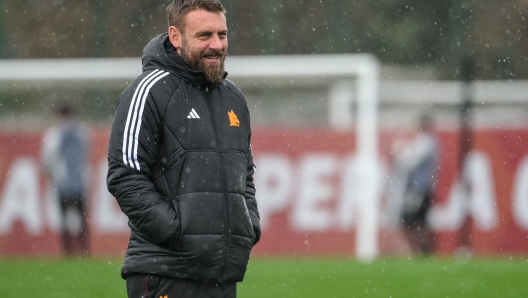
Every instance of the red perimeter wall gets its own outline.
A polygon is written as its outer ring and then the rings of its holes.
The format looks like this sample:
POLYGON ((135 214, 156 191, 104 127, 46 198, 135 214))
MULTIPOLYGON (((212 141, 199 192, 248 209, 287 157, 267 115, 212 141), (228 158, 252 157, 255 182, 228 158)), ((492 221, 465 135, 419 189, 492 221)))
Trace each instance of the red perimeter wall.
MULTIPOLYGON (((253 132, 252 144, 257 165, 256 181, 258 197, 263 219, 263 237, 253 252, 260 254, 353 254, 355 245, 356 191, 361 186, 358 178, 361 174, 354 171, 355 136, 353 131, 337 132, 326 129, 293 129, 258 129, 253 132)), ((457 231, 461 226, 466 214, 472 219, 470 230, 472 248, 478 253, 528 253, 528 129, 477 130, 474 135, 474 178, 469 191, 469 208, 463 209, 457 201, 456 183, 458 179, 458 134, 454 131, 438 131, 442 147, 441 163, 434 207, 436 218, 430 222, 436 234, 435 251, 442 253, 451 253, 457 249, 457 231)), ((0 132, 0 255, 38 255, 51 256, 60 254, 60 240, 58 234, 58 211, 52 190, 48 186, 38 164, 42 133, 0 132)), ((106 189, 106 153, 109 128, 93 131, 89 169, 90 191, 88 201, 88 212, 92 253, 97 255, 124 254, 129 235, 126 219, 106 189)), ((383 131, 380 135, 380 176, 384 182, 380 187, 380 216, 382 223, 379 235, 380 253, 391 253, 402 250, 402 238, 393 224, 384 225, 383 220, 387 215, 384 201, 388 190, 386 179, 390 166, 390 147, 398 134, 383 131)))

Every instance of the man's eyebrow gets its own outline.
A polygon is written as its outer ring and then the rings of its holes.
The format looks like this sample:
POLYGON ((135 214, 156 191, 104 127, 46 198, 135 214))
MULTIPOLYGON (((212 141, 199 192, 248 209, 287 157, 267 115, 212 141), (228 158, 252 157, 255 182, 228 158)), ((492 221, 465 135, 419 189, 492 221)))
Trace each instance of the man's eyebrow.
POLYGON ((204 35, 208 35, 212 34, 212 31, 210 30, 201 30, 203 31, 198 31, 194 34, 195 36, 204 35))
MULTIPOLYGON (((203 31, 199 31, 194 34, 196 36, 206 35, 210 35, 214 33, 216 31, 212 30, 201 30, 203 31)), ((221 30, 217 32, 219 33, 226 33, 229 31, 226 29, 225 30, 221 30)))

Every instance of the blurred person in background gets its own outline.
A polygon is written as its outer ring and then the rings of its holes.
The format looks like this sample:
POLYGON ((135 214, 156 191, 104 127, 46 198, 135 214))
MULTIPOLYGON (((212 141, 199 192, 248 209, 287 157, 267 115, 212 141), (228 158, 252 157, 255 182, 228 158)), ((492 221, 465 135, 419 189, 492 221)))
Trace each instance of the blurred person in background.
POLYGON ((57 112, 59 121, 44 133, 41 156, 41 160, 44 172, 55 189, 58 199, 61 217, 62 244, 65 255, 71 255, 77 252, 84 254, 89 254, 88 228, 86 216, 86 179, 85 174, 87 167, 89 140, 88 132, 80 122, 74 117, 74 113, 69 104, 63 103, 58 108, 57 112))
POLYGON ((167 7, 169 31, 153 38, 143 50, 143 73, 119 96, 110 138, 108 155, 109 167, 107 179, 108 189, 116 198, 121 210, 128 216, 131 235, 121 274, 126 281, 128 297, 236 297, 236 283, 243 280, 252 248, 259 240, 261 232, 253 179, 255 165, 250 144, 251 132, 249 113, 245 97, 239 88, 226 78, 224 62, 227 52, 227 28, 224 8, 218 0, 176 0, 167 7))
POLYGON ((432 233, 426 222, 427 215, 434 199, 434 189, 437 179, 437 173, 440 154, 440 147, 439 142, 433 130, 433 124, 432 119, 429 114, 424 114, 419 121, 419 127, 410 140, 397 142, 394 148, 396 173, 400 182, 403 187, 401 202, 401 219, 405 236, 413 253, 419 252, 425 254, 430 253, 432 244, 432 233))

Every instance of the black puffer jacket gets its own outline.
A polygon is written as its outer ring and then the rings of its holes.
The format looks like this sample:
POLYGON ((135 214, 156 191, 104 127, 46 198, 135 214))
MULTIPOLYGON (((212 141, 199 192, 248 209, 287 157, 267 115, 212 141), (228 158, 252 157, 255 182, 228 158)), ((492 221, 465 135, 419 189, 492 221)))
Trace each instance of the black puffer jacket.
POLYGON ((251 132, 249 113, 244 95, 233 83, 226 79, 217 85, 209 84, 202 73, 191 71, 169 42, 166 33, 153 38, 143 51, 143 73, 119 97, 109 143, 108 157, 109 165, 107 181, 109 191, 115 196, 122 211, 128 216, 131 235, 121 274, 123 278, 136 273, 151 274, 218 283, 242 281, 252 247, 260 239, 260 227, 253 180, 254 166, 250 143, 251 132))

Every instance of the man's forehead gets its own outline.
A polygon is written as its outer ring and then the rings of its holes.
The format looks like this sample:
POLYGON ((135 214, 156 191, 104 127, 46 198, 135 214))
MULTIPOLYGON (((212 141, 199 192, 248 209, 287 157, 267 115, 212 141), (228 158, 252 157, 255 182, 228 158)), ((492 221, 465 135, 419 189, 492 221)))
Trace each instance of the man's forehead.
POLYGON ((216 31, 227 30, 226 19, 224 12, 212 12, 205 10, 201 9, 197 9, 189 12, 185 17, 185 27, 186 31, 190 30, 191 31, 212 30, 216 31))

